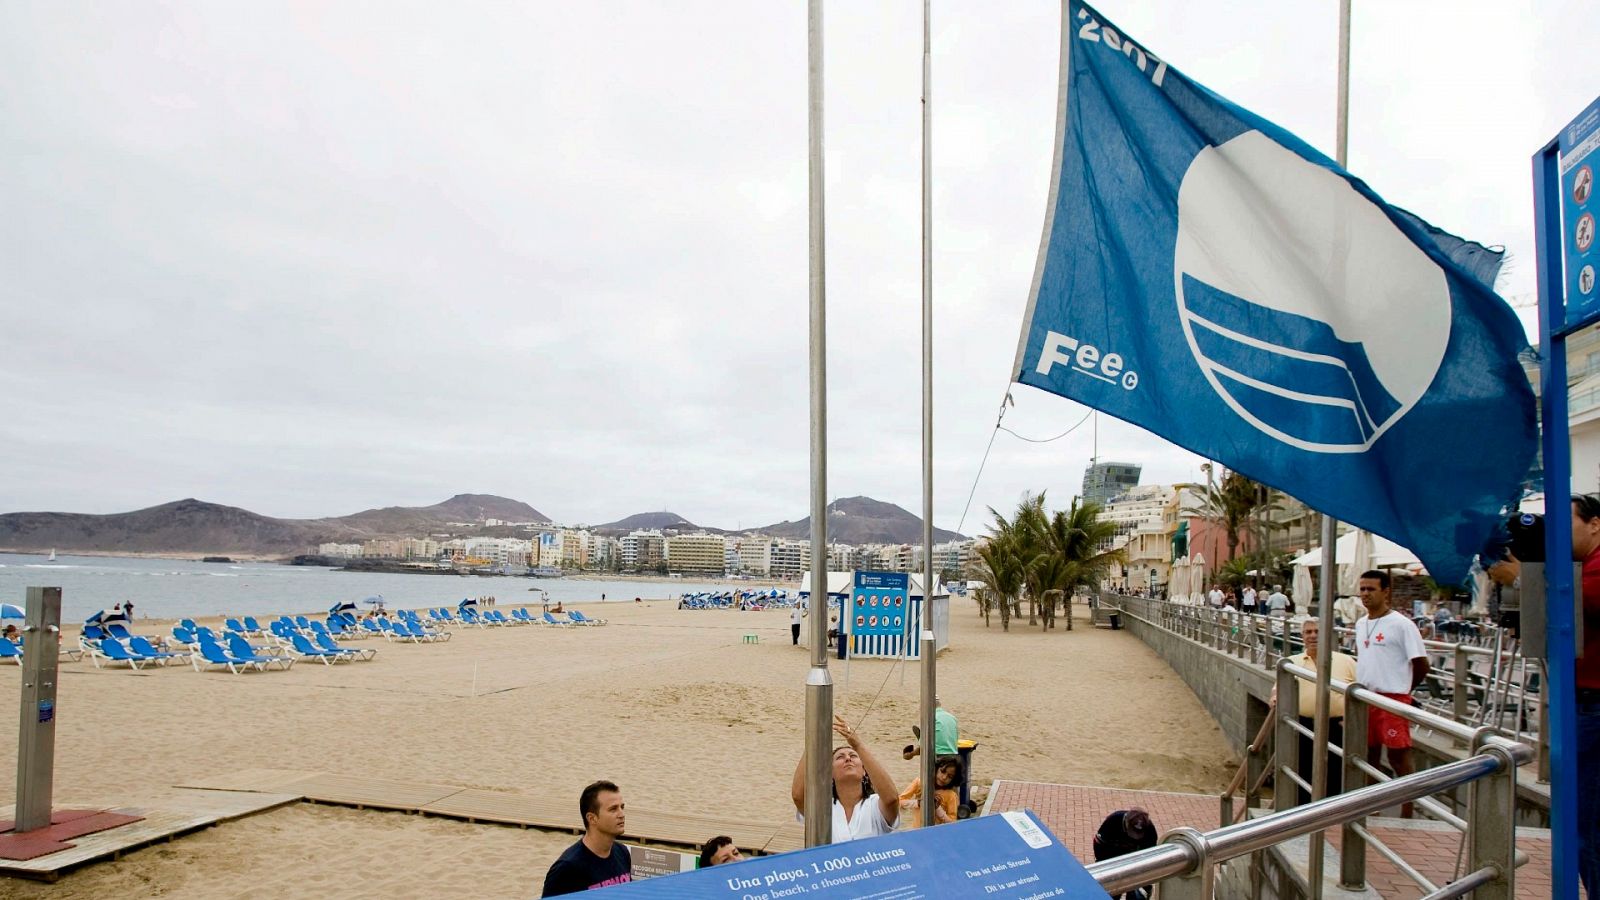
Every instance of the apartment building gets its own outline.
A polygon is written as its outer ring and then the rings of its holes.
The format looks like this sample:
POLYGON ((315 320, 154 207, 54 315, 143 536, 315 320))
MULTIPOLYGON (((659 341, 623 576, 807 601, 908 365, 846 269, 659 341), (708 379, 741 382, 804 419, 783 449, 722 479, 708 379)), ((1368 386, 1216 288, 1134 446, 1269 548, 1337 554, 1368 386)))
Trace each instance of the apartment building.
POLYGON ((665 539, 665 557, 671 571, 688 574, 721 575, 725 573, 726 543, 721 536, 700 532, 670 536, 665 539))

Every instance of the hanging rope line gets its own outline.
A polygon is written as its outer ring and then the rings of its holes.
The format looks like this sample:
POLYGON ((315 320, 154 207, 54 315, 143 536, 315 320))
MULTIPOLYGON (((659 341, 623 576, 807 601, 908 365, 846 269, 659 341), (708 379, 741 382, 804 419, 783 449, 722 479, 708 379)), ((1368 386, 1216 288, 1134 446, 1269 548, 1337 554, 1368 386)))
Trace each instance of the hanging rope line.
POLYGON ((1021 440, 1031 443, 1047 443, 1056 441, 1067 437, 1088 421, 1095 411, 1090 410, 1076 423, 1058 435, 1046 438, 1032 438, 1018 433, 1004 426, 1002 421, 1008 405, 1014 406, 1014 401, 1008 391, 1000 406, 995 425, 977 471, 975 478, 956 530, 959 533, 963 527, 996 437, 1001 430, 1021 440))
POLYGON ((1063 438, 1071 434, 1093 415, 1094 410, 1090 410, 1083 418, 1060 434, 1047 438, 1040 439, 1027 437, 997 423, 996 427, 1022 440, 1032 443, 1049 443, 1063 438))

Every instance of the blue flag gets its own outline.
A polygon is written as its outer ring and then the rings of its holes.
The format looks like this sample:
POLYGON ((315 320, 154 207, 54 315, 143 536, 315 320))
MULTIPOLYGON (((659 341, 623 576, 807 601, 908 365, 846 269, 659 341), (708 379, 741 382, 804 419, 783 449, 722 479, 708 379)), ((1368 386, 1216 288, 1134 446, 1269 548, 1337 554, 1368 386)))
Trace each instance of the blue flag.
POLYGON ((1295 136, 1186 78, 1083 3, 1068 2, 1065 12, 1056 171, 1013 379, 1103 410, 1413 550, 1440 582, 1456 582, 1527 474, 1536 446, 1535 400, 1517 355, 1528 343, 1514 313, 1491 289, 1502 254, 1454 237, 1383 201, 1368 186, 1295 136))

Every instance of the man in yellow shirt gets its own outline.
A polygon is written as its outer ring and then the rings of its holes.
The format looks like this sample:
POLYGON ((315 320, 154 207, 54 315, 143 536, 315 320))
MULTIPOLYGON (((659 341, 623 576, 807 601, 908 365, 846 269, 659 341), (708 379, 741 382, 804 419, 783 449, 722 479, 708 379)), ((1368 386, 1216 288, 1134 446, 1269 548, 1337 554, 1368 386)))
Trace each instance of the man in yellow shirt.
MULTIPOLYGON (((1316 671, 1320 624, 1316 618, 1307 618, 1300 623, 1305 652, 1289 658, 1292 664, 1316 671)), ((1302 678, 1298 680, 1298 715, 1300 724, 1309 730, 1315 728, 1316 681, 1302 678)), ((1329 745, 1343 746, 1343 723, 1345 696, 1337 691, 1329 691, 1329 745)), ((1336 650, 1331 653, 1330 676, 1333 681, 1350 683, 1356 680, 1356 658, 1336 650)), ((1313 764, 1313 740, 1302 733, 1299 737, 1299 775, 1310 783, 1313 764)), ((1342 792, 1342 760, 1329 750, 1326 795, 1331 796, 1342 792)), ((1309 793, 1300 788, 1301 803, 1310 802, 1309 793)))

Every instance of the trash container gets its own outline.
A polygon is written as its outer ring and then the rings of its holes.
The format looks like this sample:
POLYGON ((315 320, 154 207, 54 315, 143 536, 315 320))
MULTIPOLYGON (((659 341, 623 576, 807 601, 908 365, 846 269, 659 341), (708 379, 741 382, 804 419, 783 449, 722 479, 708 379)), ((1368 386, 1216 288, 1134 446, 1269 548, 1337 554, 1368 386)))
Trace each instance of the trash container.
POLYGON ((837 657, 840 661, 846 659, 847 649, 848 634, 845 628, 839 627, 837 635, 837 657))
POLYGON ((970 800, 970 789, 972 777, 972 755, 978 744, 974 741, 963 739, 957 741, 958 757, 962 763, 963 773, 963 779, 959 792, 958 818, 966 818, 975 814, 976 810, 970 800))

